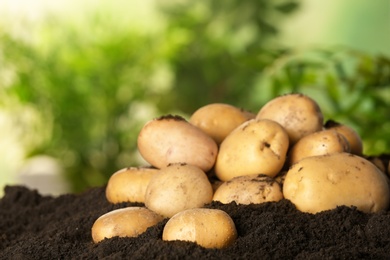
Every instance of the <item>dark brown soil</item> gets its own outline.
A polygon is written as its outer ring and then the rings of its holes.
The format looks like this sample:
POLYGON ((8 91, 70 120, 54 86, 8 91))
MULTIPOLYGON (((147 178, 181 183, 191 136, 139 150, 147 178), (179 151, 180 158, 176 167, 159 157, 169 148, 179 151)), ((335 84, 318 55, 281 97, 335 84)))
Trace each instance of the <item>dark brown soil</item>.
POLYGON ((138 238, 114 238, 94 244, 91 238, 91 226, 100 215, 117 208, 132 205, 130 204, 111 205, 105 200, 104 187, 94 188, 78 195, 69 194, 54 198, 41 196, 35 191, 19 186, 7 186, 5 190, 5 195, 0 201, 0 259, 199 259, 345 259, 388 259, 390 255, 390 216, 389 211, 373 214, 365 214, 353 208, 343 207, 313 215, 299 212, 286 199, 276 203, 267 203, 259 205, 238 206, 233 203, 226 205, 214 203, 207 207, 225 210, 234 220, 239 236, 234 245, 224 250, 204 249, 191 242, 166 242, 161 239, 162 231, 166 220, 149 229, 138 238))

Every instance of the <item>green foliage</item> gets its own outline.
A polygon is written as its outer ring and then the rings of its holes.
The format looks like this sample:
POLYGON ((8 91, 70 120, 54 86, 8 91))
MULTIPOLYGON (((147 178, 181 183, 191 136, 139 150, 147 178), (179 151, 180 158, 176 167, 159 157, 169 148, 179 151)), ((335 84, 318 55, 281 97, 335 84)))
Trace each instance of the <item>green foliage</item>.
POLYGON ((160 48, 154 44, 152 38, 132 32, 116 34, 100 35, 97 41, 92 35, 85 36, 83 31, 76 28, 68 28, 59 34, 54 29, 57 24, 53 23, 42 34, 42 41, 48 41, 52 44, 43 49, 13 39, 6 35, 2 37, 2 48, 4 48, 4 60, 11 63, 16 77, 11 87, 1 89, 7 98, 13 97, 24 105, 34 107, 46 121, 44 127, 53 126, 50 135, 42 142, 32 147, 26 147, 29 156, 42 153, 51 155, 62 160, 67 169, 68 177, 73 182, 74 190, 81 190, 88 186, 100 185, 107 181, 108 176, 121 167, 135 164, 136 137, 140 128, 146 119, 133 114, 141 99, 153 104, 159 97, 159 91, 150 81, 160 69, 160 48))
POLYGON ((213 1, 203 1, 197 0, 176 2, 160 6, 169 21, 165 34, 167 41, 177 43, 169 59, 173 69, 176 81, 175 89, 168 101, 175 104, 184 112, 191 113, 201 105, 216 102, 222 102, 234 104, 238 106, 245 106, 250 95, 250 91, 253 84, 253 80, 265 65, 270 63, 280 52, 280 47, 274 47, 279 24, 287 16, 298 8, 298 4, 294 1, 282 0, 284 1, 256 0, 244 1, 228 0, 221 3, 213 1))

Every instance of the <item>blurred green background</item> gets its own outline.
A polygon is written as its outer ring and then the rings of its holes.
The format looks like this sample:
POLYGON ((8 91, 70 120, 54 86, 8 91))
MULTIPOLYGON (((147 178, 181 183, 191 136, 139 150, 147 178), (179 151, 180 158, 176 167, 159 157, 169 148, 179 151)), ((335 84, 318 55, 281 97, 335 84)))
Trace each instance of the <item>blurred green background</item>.
POLYGON ((223 102, 257 112, 265 102, 280 94, 298 92, 308 94, 318 102, 327 119, 333 119, 352 126, 363 137, 365 154, 372 155, 390 152, 390 2, 386 0, 367 1, 361 0, 328 1, 254 0, 243 1, 227 0, 222 2, 193 0, 163 1, 144 0, 124 1, 42 1, 0 0, 0 186, 19 182, 18 175, 45 172, 39 167, 46 163, 46 171, 58 171, 69 186, 57 188, 59 193, 67 191, 79 192, 87 188, 105 184, 112 173, 124 167, 144 164, 136 149, 136 141, 139 130, 146 121, 163 114, 172 113, 187 117, 200 106, 214 102, 223 102), (40 163, 31 164, 32 158, 40 158, 40 163))

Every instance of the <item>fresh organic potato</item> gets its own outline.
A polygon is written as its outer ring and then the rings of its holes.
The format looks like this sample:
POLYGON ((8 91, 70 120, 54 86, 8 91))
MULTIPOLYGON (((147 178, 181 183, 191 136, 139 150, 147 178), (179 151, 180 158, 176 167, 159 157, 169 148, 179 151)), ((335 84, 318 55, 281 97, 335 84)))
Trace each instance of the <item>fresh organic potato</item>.
POLYGON ((290 145, 294 144, 301 138, 309 134, 322 130, 323 124, 323 115, 318 105, 314 100, 303 94, 287 94, 274 98, 263 106, 258 113, 256 119, 269 119, 278 122, 286 131, 289 137, 290 145))
POLYGON ((224 211, 217 209, 196 208, 190 209, 178 213, 168 220, 164 228, 162 238, 165 241, 172 241, 177 240, 194 242, 203 247, 208 248, 215 248, 220 249, 225 248, 233 244, 237 237, 237 233, 235 225, 230 216, 224 211))
POLYGON ((95 243, 99 242, 106 238, 119 237, 136 237, 146 231, 148 227, 155 225, 164 219, 163 217, 152 211, 146 208, 142 207, 129 207, 125 208, 114 210, 103 215, 98 218, 94 223, 92 227, 92 238, 95 243))
POLYGON ((300 139, 290 150, 288 158, 290 165, 297 162, 302 159, 307 157, 314 156, 329 154, 334 153, 346 152, 350 152, 350 147, 348 142, 346 138, 341 134, 333 130, 325 130, 317 132, 305 136, 300 139))
POLYGON ((351 127, 344 124, 339 123, 332 120, 328 120, 325 124, 324 127, 327 129, 331 129, 336 131, 344 136, 348 141, 350 145, 351 154, 352 153, 358 155, 362 155, 363 151, 363 143, 361 138, 357 132, 352 128, 351 127))
POLYGON ((274 177, 281 169, 285 162, 287 150, 289 146, 289 139, 287 134, 283 128, 276 122, 269 120, 252 119, 243 123, 229 134, 221 144, 214 170, 217 177, 223 181, 227 181, 235 177, 239 176, 263 173, 269 176, 274 177))
POLYGON ((227 204, 233 201, 239 204, 258 204, 266 202, 274 201, 278 201, 283 199, 283 195, 280 184, 270 177, 266 175, 258 174, 253 175, 238 176, 220 185, 218 189, 215 191, 213 199, 214 201, 218 201, 222 203, 227 204))
POLYGON ((353 206, 364 212, 378 212, 382 210, 386 210, 389 206, 390 198, 389 184, 387 178, 377 167, 367 160, 359 156, 347 153, 339 153, 335 154, 325 155, 305 158, 293 165, 287 173, 283 186, 283 191, 284 197, 292 202, 300 211, 312 213, 333 209, 340 205, 353 206))
POLYGON ((195 111, 190 118, 189 122, 194 125, 201 129, 215 140, 217 144, 220 144, 227 135, 238 126, 252 117, 253 118, 256 116, 234 106, 228 104, 218 103, 212 103, 204 106, 195 111))
POLYGON ((191 164, 200 168, 205 172, 209 170, 213 167, 218 151, 218 147, 215 141, 209 136, 201 130, 188 122, 183 117, 168 115, 150 121, 144 125, 138 136, 138 148, 141 155, 147 162, 157 168, 162 168, 171 163, 186 163, 191 164))
POLYGON ((145 203, 146 207, 155 212, 166 217, 171 217, 175 214, 186 209, 200 207, 212 201, 213 192, 213 188, 206 175, 201 169, 195 166, 186 164, 173 164, 161 169, 160 172, 152 177, 147 188, 145 198, 145 203))
POLYGON ((147 186, 151 178, 154 174, 158 173, 158 169, 147 167, 129 167, 120 170, 116 172, 112 175, 108 181, 106 189, 106 197, 108 201, 112 203, 131 202, 137 202, 144 203, 145 199, 145 194, 147 186))

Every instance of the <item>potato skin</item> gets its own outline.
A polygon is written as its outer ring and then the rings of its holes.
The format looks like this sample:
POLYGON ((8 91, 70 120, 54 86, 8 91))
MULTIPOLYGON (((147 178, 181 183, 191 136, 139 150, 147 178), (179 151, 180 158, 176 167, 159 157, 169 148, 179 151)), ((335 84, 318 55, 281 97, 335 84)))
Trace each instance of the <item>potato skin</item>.
POLYGON ((323 124, 323 115, 319 106, 314 100, 307 96, 302 94, 287 94, 275 98, 266 103, 260 110, 257 115, 256 119, 269 119, 278 122, 286 131, 290 140, 290 145, 294 144, 301 138, 309 134, 322 130, 323 124))
POLYGON ((218 201, 222 203, 227 204, 233 201, 238 204, 242 204, 246 205, 251 204, 258 204, 266 202, 274 201, 278 201, 283 199, 283 195, 281 187, 279 183, 274 179, 266 175, 258 174, 254 175, 238 176, 220 185, 218 189, 215 191, 213 199, 214 201, 218 201))
POLYGON ((225 248, 233 244, 237 237, 237 231, 234 223, 230 216, 224 211, 217 209, 195 208, 180 212, 175 215, 170 219, 169 219, 164 228, 162 239, 165 241, 172 241, 177 240, 194 242, 205 248, 215 248, 220 249, 225 248))
POLYGON ((136 237, 146 231, 147 228, 156 224, 164 219, 163 217, 146 208, 142 207, 128 207, 111 211, 99 217, 93 224, 91 232, 93 241, 97 243, 101 241, 106 238, 119 237, 136 237))
POLYGON ((214 139, 219 145, 227 135, 238 126, 252 117, 253 119, 256 115, 252 115, 234 106, 228 104, 220 103, 213 103, 204 106, 195 111, 190 117, 189 122, 199 128, 214 139))
POLYGON ((181 164, 172 164, 162 169, 161 169, 159 173, 153 176, 148 185, 145 196, 145 203, 146 207, 166 217, 171 217, 175 214, 186 209, 202 207, 206 204, 212 202, 213 190, 212 186, 205 173, 199 168, 193 165, 181 164))
POLYGON ((215 141, 209 136, 201 130, 188 122, 183 117, 168 115, 150 121, 146 123, 139 133, 137 141, 138 149, 142 157, 150 164, 157 168, 162 168, 171 163, 186 163, 194 165, 206 172, 212 168, 215 162, 218 151, 218 147, 215 141))
POLYGON ((287 150, 289 145, 289 139, 287 134, 283 128, 277 123, 273 121, 265 119, 254 119, 246 121, 229 134, 221 144, 214 170, 217 177, 224 182, 238 176, 257 174, 261 173, 273 177, 279 173, 285 162, 287 150))
POLYGON ((154 174, 157 174, 159 170, 154 168, 144 167, 129 167, 120 170, 116 172, 109 178, 105 192, 107 200, 112 203, 131 202, 136 202, 145 203, 145 192, 150 180, 154 174))
POLYGON ((317 132, 308 135, 302 138, 290 149, 288 159, 290 165, 291 165, 306 157, 323 155, 328 154, 346 152, 350 152, 350 147, 348 142, 346 138, 341 134, 333 130, 325 130, 317 132))
POLYGON ((361 211, 371 213, 387 209, 389 207, 390 195, 388 179, 377 167, 367 160, 361 157, 347 153, 339 153, 335 154, 310 157, 304 159, 293 165, 287 173, 283 186, 283 191, 284 197, 292 202, 300 211, 312 213, 333 209, 340 205, 350 206, 354 206, 361 211))

